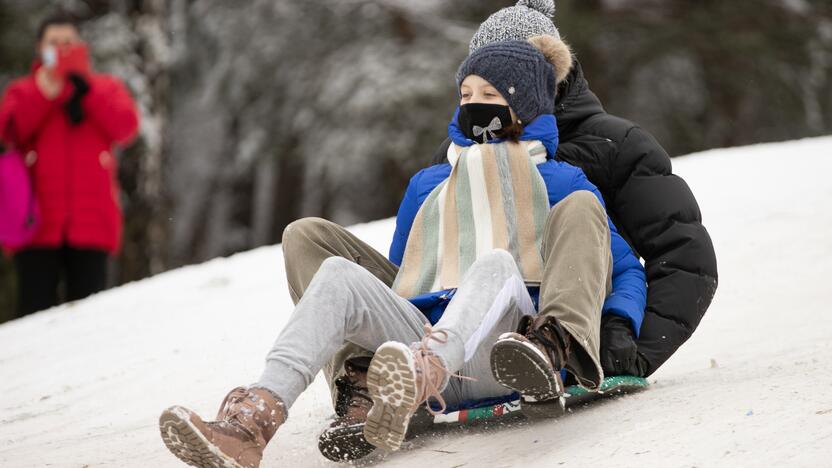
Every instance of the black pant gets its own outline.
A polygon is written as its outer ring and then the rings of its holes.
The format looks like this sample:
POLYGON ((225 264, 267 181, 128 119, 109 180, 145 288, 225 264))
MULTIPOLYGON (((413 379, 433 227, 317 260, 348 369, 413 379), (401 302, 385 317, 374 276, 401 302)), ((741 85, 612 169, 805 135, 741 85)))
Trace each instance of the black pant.
POLYGON ((81 299, 106 288, 108 256, 104 250, 80 249, 65 246, 61 248, 34 248, 21 251, 16 254, 14 259, 18 277, 18 317, 54 306, 63 302, 81 299), (64 295, 61 294, 60 287, 63 279, 64 295))

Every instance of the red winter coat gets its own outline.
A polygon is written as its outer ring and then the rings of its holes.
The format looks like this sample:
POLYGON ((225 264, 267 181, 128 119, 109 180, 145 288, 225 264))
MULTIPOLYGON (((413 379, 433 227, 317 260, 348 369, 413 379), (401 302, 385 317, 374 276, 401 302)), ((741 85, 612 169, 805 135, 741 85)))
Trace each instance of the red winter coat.
POLYGON ((137 111, 129 92, 119 79, 107 75, 93 74, 88 77, 90 89, 81 102, 85 119, 75 127, 71 125, 62 107, 72 94, 72 85, 67 82, 60 96, 51 101, 46 99, 36 85, 34 74, 37 64, 30 75, 13 81, 7 88, 0 104, 0 134, 3 140, 13 144, 25 154, 30 169, 41 214, 41 222, 35 236, 26 247, 59 247, 65 244, 73 247, 104 250, 112 254, 120 250, 122 223, 117 178, 117 162, 112 152, 114 145, 127 143, 136 135, 139 120, 137 111))

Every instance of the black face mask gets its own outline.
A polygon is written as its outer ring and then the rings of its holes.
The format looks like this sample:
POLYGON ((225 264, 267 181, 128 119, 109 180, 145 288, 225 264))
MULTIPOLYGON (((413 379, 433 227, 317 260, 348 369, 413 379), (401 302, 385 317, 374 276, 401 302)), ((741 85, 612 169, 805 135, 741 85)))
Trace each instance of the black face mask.
POLYGON ((460 106, 458 117, 458 123, 461 130, 466 137, 478 143, 486 143, 491 140, 497 139, 502 130, 508 127, 512 124, 512 120, 509 106, 505 105, 480 103, 471 103, 460 106))

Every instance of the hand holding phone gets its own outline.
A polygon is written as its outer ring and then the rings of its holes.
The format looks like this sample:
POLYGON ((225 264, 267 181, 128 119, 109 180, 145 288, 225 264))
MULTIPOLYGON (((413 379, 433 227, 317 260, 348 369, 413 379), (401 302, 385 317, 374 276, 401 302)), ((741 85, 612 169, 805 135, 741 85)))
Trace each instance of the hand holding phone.
POLYGON ((91 71, 88 48, 85 43, 79 43, 63 48, 57 49, 56 63, 54 68, 56 75, 65 80, 71 74, 76 74, 85 77, 89 75, 91 71))

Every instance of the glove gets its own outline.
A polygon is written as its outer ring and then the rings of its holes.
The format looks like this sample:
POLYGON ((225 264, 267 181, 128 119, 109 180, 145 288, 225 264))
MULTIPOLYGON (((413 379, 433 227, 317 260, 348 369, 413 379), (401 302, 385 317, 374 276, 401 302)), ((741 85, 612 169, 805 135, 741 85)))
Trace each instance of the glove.
POLYGON ((84 115, 82 105, 82 99, 89 92, 90 88, 88 82, 80 74, 72 73, 68 75, 68 79, 73 85, 74 90, 72 95, 64 105, 65 112, 71 124, 76 125, 80 124, 84 119, 84 115))
POLYGON ((600 362, 606 376, 619 375, 631 375, 645 377, 648 369, 647 361, 637 350, 637 346, 635 342, 630 320, 614 314, 608 314, 603 316, 601 324, 600 345, 600 362))

